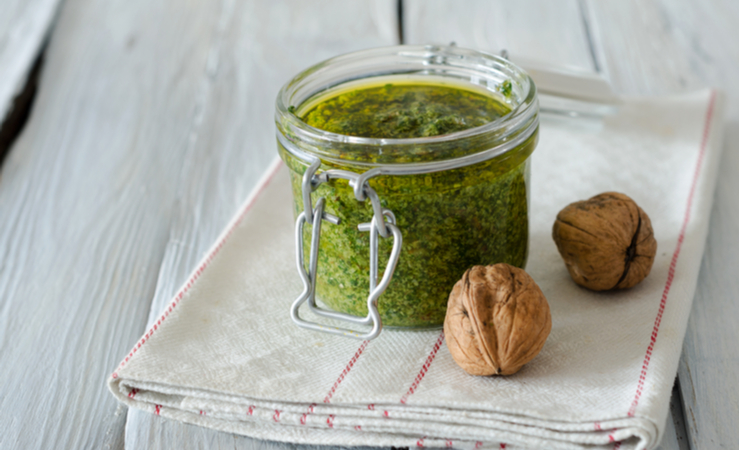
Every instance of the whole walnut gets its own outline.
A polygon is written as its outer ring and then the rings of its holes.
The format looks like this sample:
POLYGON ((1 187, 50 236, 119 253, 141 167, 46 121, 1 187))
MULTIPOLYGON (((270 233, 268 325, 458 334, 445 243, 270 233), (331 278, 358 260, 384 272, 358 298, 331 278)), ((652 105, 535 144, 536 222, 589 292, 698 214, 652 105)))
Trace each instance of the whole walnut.
POLYGON ((645 278, 650 272, 657 249, 657 243, 654 237, 651 222, 647 214, 628 196, 615 192, 606 192, 584 201, 572 203, 560 211, 554 224, 552 232, 553 238, 572 278, 577 284, 596 291, 627 288, 633 287, 645 278))
POLYGON ((523 270, 503 263, 490 266, 475 266, 466 271, 461 280, 456 283, 449 298, 444 327, 447 345, 454 361, 471 375, 508 375, 516 373, 522 366, 534 358, 542 348, 551 330, 551 315, 547 300, 533 279, 523 270))

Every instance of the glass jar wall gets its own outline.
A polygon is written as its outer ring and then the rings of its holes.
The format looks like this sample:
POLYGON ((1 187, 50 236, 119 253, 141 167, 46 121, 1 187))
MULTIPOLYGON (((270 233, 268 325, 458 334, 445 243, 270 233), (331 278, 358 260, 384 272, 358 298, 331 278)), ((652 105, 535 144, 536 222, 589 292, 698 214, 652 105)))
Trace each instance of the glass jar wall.
MULTIPOLYGON (((521 70, 503 58, 455 47, 433 46, 399 46, 362 51, 341 56, 313 66, 290 81, 278 95, 276 113, 279 153, 290 169, 296 216, 305 208, 301 181, 312 160, 320 158, 320 171, 338 169, 359 173, 375 169, 409 169, 410 175, 380 175, 369 179, 369 185, 378 195, 382 206, 392 211, 403 238, 400 256, 388 288, 379 299, 378 308, 384 325, 399 327, 431 327, 443 324, 448 296, 453 285, 470 266, 505 262, 521 268, 526 264, 528 245, 528 212, 529 158, 537 143, 538 118, 536 90, 530 78, 521 70), (311 127, 304 120, 308 113, 327 100, 368 87, 405 84, 441 86, 494 99, 502 108, 502 115, 483 125, 432 137, 395 138, 352 136, 311 127)), ((356 227, 374 216, 370 203, 357 201, 353 188, 346 180, 333 179, 321 184, 311 195, 313 199, 325 198, 325 211, 340 218, 340 224, 322 225, 315 293, 319 300, 335 311, 365 317, 369 290, 369 236, 356 227)), ((381 275, 390 254, 391 239, 380 239, 378 256, 381 275)), ((305 253, 310 250, 310 225, 303 236, 305 253)))

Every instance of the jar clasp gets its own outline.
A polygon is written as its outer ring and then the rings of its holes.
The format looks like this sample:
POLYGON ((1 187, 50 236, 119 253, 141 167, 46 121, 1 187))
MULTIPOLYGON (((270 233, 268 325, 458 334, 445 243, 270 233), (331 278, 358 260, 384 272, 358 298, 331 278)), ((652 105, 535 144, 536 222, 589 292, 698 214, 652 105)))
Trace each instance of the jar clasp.
POLYGON ((361 174, 343 170, 327 170, 317 175, 321 160, 315 157, 303 175, 302 190, 304 209, 297 218, 295 231, 297 268, 304 285, 303 293, 293 302, 291 309, 291 318, 295 323, 303 328, 365 340, 369 340, 378 336, 383 328, 377 305, 380 297, 390 282, 400 254, 402 242, 402 236, 392 212, 388 209, 382 207, 377 192, 368 185, 369 178, 378 175, 380 171, 370 170, 361 174), (324 211, 325 198, 319 198, 314 209, 311 199, 311 193, 321 184, 332 179, 347 179, 358 201, 370 200, 373 210, 373 216, 370 222, 358 224, 359 231, 370 233, 370 292, 367 299, 368 315, 364 318, 321 308, 316 303, 315 294, 321 226, 324 220, 337 226, 340 222, 339 218, 324 211), (372 325, 370 331, 364 333, 354 330, 326 325, 301 319, 298 309, 307 301, 310 310, 317 315, 361 325, 372 325), (378 236, 385 238, 393 236, 393 244, 390 256, 380 281, 378 282, 378 236), (308 271, 306 269, 303 246, 303 230, 306 223, 311 223, 311 234, 308 271))

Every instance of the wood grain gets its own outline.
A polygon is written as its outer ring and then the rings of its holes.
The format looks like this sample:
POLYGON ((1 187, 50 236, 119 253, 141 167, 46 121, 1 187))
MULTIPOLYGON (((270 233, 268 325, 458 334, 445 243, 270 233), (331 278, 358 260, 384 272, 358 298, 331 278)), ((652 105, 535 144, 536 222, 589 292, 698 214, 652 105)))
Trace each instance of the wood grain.
POLYGON ((498 53, 503 49, 507 50, 513 59, 522 58, 584 70, 594 70, 594 62, 589 47, 589 40, 577 0, 538 1, 528 0, 515 2, 478 0, 462 3, 446 0, 404 0, 404 44, 446 44, 454 41, 458 46, 498 53))
POLYGON ((234 446, 234 437, 170 422, 169 426, 153 417, 145 417, 146 429, 139 428, 106 390, 104 381, 144 330, 150 311, 157 310, 227 221, 275 152, 272 118, 273 100, 280 85, 301 69, 324 58, 353 49, 394 43, 396 34, 395 3, 384 0, 353 7, 334 0, 303 7, 300 2, 256 2, 214 1, 116 1, 70 0, 65 3, 51 40, 35 107, 24 132, 8 155, 0 176, 0 368, 0 448, 34 449, 57 448, 124 448, 124 426, 131 448, 163 447, 178 448, 234 446))
POLYGON ((60 0, 3 0, 0 9, 0 124, 12 106, 14 97, 20 93, 52 25, 60 0))
POLYGON ((52 24, 59 1, 55 0, 32 0, 28 1, 4 0, 0 2, 0 166, 3 164, 4 157, 27 121, 37 88, 39 76, 43 60, 43 47, 52 24))

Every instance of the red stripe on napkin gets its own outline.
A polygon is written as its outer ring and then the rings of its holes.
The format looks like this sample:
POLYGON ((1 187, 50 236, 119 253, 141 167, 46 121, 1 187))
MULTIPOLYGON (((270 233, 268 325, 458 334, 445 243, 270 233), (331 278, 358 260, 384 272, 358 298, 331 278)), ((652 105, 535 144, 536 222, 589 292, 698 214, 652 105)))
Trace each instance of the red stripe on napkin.
POLYGON ((270 184, 275 175, 284 163, 280 160, 275 166, 261 185, 257 188, 257 192, 234 221, 227 231, 201 264, 191 276, 185 286, 174 296, 172 301, 158 320, 135 346, 129 354, 120 364, 117 370, 110 376, 115 380, 118 376, 117 371, 121 369, 129 360, 140 346, 145 344, 158 328, 159 325, 168 317, 170 312, 177 306, 184 295, 194 284, 221 249, 226 241, 231 235, 236 227, 240 224, 246 213, 250 210, 266 187, 270 184))
POLYGON ((655 319, 653 329, 643 362, 635 395, 628 411, 628 416, 633 416, 637 407, 643 391, 648 368, 655 343, 657 339, 660 326, 670 290, 675 274, 675 270, 689 220, 691 216, 691 208, 696 187, 702 164, 705 154, 708 141, 711 121, 714 109, 716 93, 712 91, 706 115, 703 134, 699 152, 688 197, 683 221, 676 246, 669 266, 668 275, 659 306, 658 312, 655 319))
POLYGON ((360 346, 343 370, 325 398, 323 403, 329 403, 331 398, 335 392, 339 385, 350 371, 354 365, 365 349, 369 341, 365 340, 360 346))
POLYGON ((444 340, 444 331, 442 331, 439 336, 431 351, 422 367, 411 385, 400 401, 403 404, 405 404, 409 396, 413 394, 424 377, 435 358, 438 351, 442 344, 444 340))
MULTIPOLYGON (((332 397, 339 386, 351 370, 368 345, 369 341, 365 339, 340 374, 323 401, 325 403, 330 403, 332 397)), ((302 415, 300 419, 300 424, 305 425, 307 417, 314 412, 315 405, 317 404, 313 403, 309 405, 307 412, 302 415)), ((331 428, 333 428, 333 422, 334 416, 331 414, 327 420, 327 425, 331 428)))

